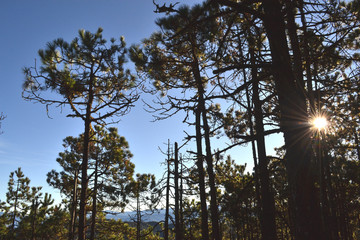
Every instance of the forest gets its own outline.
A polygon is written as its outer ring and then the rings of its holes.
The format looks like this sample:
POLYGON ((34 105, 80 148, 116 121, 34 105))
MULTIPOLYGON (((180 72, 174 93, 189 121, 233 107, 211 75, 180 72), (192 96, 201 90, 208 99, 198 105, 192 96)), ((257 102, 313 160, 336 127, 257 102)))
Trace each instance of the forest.
MULTIPOLYGON (((0 240, 86 239, 137 240, 292 240, 360 240, 360 108, 359 104, 360 74, 360 0, 207 0, 200 4, 190 6, 180 3, 173 4, 153 2, 155 8, 148 10, 158 13, 157 30, 138 44, 126 45, 124 38, 103 39, 101 27, 95 33, 81 29, 70 43, 61 38, 55 39, 38 51, 38 63, 23 68, 24 79, 21 97, 26 101, 43 105, 46 112, 51 108, 68 108, 71 112, 67 117, 81 120, 83 124, 82 135, 63 138, 63 149, 55 160, 62 171, 52 170, 47 174, 47 183, 61 193, 61 202, 57 204, 51 194, 42 192, 40 186, 33 186, 20 167, 9 174, 6 198, 0 201, 0 240), (146 104, 147 110, 158 122, 184 112, 183 125, 192 130, 185 133, 183 145, 172 141, 171 131, 164 156, 162 177, 156 179, 153 173, 136 173, 129 144, 114 125, 130 112, 145 93, 153 95, 155 100, 146 104), (226 152, 245 145, 252 149, 252 159, 243 159, 253 167, 250 172, 226 152), (267 139, 276 134, 283 136, 283 146, 276 149, 276 155, 268 155, 267 139), (129 222, 111 216, 123 211, 134 212, 129 222), (159 221, 147 221, 158 212, 163 212, 163 219, 159 221), (231 143, 220 149, 216 143, 225 139, 231 143)), ((6 112, 0 112, 0 123, 7 121, 6 112)))

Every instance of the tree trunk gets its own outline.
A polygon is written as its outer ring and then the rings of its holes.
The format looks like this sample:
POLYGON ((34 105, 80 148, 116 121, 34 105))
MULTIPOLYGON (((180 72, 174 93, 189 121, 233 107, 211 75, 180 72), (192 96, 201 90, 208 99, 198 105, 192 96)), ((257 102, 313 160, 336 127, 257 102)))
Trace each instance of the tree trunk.
POLYGON ((86 194, 88 185, 87 173, 88 165, 88 161, 89 153, 88 155, 90 134, 89 135, 90 129, 90 119, 86 119, 85 123, 84 142, 84 148, 82 166, 81 190, 80 201, 79 222, 79 228, 78 230, 79 240, 85 240, 86 238, 86 206, 87 198, 86 194))
POLYGON ((198 93, 198 109, 202 116, 202 120, 204 132, 205 147, 206 155, 205 157, 207 165, 207 171, 209 179, 210 195, 210 209, 211 213, 212 233, 212 239, 219 240, 221 239, 221 236, 219 226, 219 218, 217 202, 217 192, 213 167, 213 160, 211 152, 210 135, 210 131, 206 114, 206 110, 204 96, 204 90, 199 69, 199 65, 196 53, 195 43, 192 40, 192 45, 193 65, 192 69, 198 93))
POLYGON ((184 239, 184 227, 183 210, 183 163, 181 155, 180 158, 180 177, 179 175, 180 180, 180 184, 179 199, 179 211, 180 231, 180 235, 181 239, 184 239))
POLYGON ((139 183, 136 184, 138 184, 137 187, 137 194, 136 198, 137 204, 136 214, 137 218, 136 227, 137 225, 136 230, 136 239, 139 240, 141 239, 141 211, 140 207, 141 209, 140 202, 140 196, 139 183))
POLYGON ((303 93, 304 89, 299 89, 292 71, 290 56, 286 38, 284 21, 279 0, 266 0, 262 1, 264 10, 264 23, 270 46, 273 65, 272 69, 278 96, 281 116, 280 125, 284 135, 290 192, 290 201, 293 201, 294 205, 295 240, 324 239, 321 223, 321 219, 318 194, 314 184, 315 179, 312 167, 312 154, 310 144, 310 133, 308 123, 308 117, 305 99, 303 93))
POLYGON ((199 178, 200 201, 201 205, 201 221, 202 239, 205 240, 209 240, 208 218, 207 206, 206 201, 205 180, 205 175, 203 167, 202 143, 201 124, 201 112, 199 108, 197 108, 195 113, 196 115, 196 133, 197 155, 197 162, 196 162, 198 170, 199 178))
POLYGON ((37 210, 38 204, 37 199, 33 199, 32 204, 32 212, 31 229, 31 240, 36 240, 36 220, 37 210))
POLYGON ((76 212, 77 198, 77 188, 78 182, 77 184, 78 176, 78 169, 76 169, 75 172, 73 189, 72 204, 71 202, 70 218, 69 235, 69 240, 73 240, 74 239, 75 227, 76 212))
POLYGON ((85 131, 84 129, 83 155, 82 168, 81 189, 80 202, 79 221, 78 236, 79 240, 86 240, 86 206, 87 198, 86 194, 88 186, 88 178, 87 174, 88 166, 89 152, 90 134, 92 118, 91 115, 92 105, 94 96, 93 95, 93 83, 94 79, 92 71, 90 75, 89 94, 89 100, 86 107, 86 115, 84 123, 85 131))
POLYGON ((19 186, 19 182, 18 180, 17 185, 15 196, 14 207, 14 211, 12 219, 12 223, 11 228, 12 237, 15 237, 14 232, 15 234, 15 224, 17 211, 18 197, 19 186))
POLYGON ((360 144, 359 137, 357 132, 357 128, 355 127, 354 126, 354 131, 355 143, 357 155, 357 156, 358 159, 356 160, 360 161, 360 144))
POLYGON ((93 193, 93 197, 92 216, 91 227, 90 240, 94 240, 95 238, 95 232, 97 208, 97 198, 98 180, 98 159, 96 159, 95 166, 94 186, 93 193))
POLYGON ((167 155, 168 153, 167 162, 167 175, 166 192, 166 210, 165 215, 164 232, 164 240, 168 240, 169 238, 168 219, 169 221, 169 203, 170 185, 170 143, 168 140, 168 150, 167 155))
MULTIPOLYGON (((254 174, 255 188, 256 214, 261 217, 259 218, 260 222, 261 229, 264 224, 263 219, 261 216, 262 209, 261 204, 259 177, 259 171, 257 154, 255 142, 255 139, 251 139, 251 143, 252 151, 254 166, 254 174)), ((253 117, 251 102, 248 86, 247 88, 246 86, 245 93, 247 101, 248 122, 249 126, 250 136, 255 136, 252 115, 253 117)), ((244 84, 246 84, 247 78, 247 73, 244 68, 243 70, 244 84)))
POLYGON ((207 170, 209 179, 210 195, 210 205, 212 225, 212 238, 216 240, 221 240, 221 235, 219 227, 219 217, 217 201, 217 190, 215 181, 215 177, 213 164, 213 160, 211 152, 210 137, 210 132, 207 120, 205 105, 203 98, 202 99, 202 115, 204 131, 204 135, 206 148, 206 154, 207 170))
POLYGON ((300 16, 301 14, 302 30, 304 35, 303 40, 303 49, 305 66, 306 74, 306 79, 307 91, 309 98, 309 102, 311 114, 315 114, 315 103, 314 98, 313 87, 312 83, 313 79, 310 66, 311 65, 311 61, 309 48, 308 41, 309 36, 307 29, 306 17, 304 11, 304 2, 303 0, 299 0, 298 2, 299 4, 300 16))
MULTIPOLYGON (((299 41, 297 33, 297 26, 295 20, 295 2, 292 0, 287 0, 285 1, 286 5, 286 14, 287 16, 286 21, 286 25, 288 32, 291 48, 291 49, 293 53, 293 59, 292 57, 293 63, 293 69, 295 80, 299 89, 304 89, 304 85, 305 86, 303 77, 302 56, 300 48, 299 41)), ((311 77, 310 80, 311 82, 311 77)), ((304 93, 305 95, 305 90, 304 93)))
POLYGON ((178 145, 176 141, 175 144, 175 156, 174 165, 175 163, 174 178, 175 196, 175 232, 176 240, 181 240, 180 226, 179 215, 179 188, 178 183, 179 173, 178 160, 179 162, 178 151, 178 145))
MULTIPOLYGON (((266 153, 264 132, 263 117, 262 108, 260 99, 259 94, 259 82, 257 76, 257 69, 252 67, 251 71, 253 86, 253 94, 254 110, 255 124, 257 147, 259 170, 260 189, 261 195, 261 213, 260 217, 261 221, 262 240, 276 240, 277 238, 275 216, 275 203, 273 193, 272 194, 269 178, 268 161, 266 153)), ((250 49, 251 64, 255 65, 254 54, 253 49, 250 49)))

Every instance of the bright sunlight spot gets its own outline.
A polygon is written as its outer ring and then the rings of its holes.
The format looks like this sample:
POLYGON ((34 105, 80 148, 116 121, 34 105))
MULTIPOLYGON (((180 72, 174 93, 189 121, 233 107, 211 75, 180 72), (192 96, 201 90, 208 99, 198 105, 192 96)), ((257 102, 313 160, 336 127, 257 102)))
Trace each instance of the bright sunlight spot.
POLYGON ((313 126, 319 131, 323 130, 328 124, 328 122, 326 118, 322 116, 318 116, 320 117, 316 117, 313 121, 313 126))

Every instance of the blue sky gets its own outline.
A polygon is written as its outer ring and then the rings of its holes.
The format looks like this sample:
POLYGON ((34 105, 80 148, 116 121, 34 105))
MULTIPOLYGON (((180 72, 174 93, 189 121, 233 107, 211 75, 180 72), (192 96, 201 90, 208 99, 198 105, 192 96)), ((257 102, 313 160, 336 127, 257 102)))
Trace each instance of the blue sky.
MULTIPOLYGON (((2 0, 0 4, 0 24, 1 28, 0 45, 0 109, 7 117, 2 123, 2 128, 4 132, 0 137, 0 200, 5 200, 9 173, 21 166, 26 176, 30 178, 32 186, 43 186, 44 191, 49 192, 58 197, 57 193, 46 184, 46 173, 53 169, 59 169, 56 160, 59 152, 63 150, 62 141, 66 136, 78 136, 83 130, 83 123, 77 119, 66 118, 66 109, 50 108, 51 119, 47 117, 45 106, 24 101, 21 96, 23 79, 22 68, 33 66, 37 55, 37 51, 45 47, 46 43, 60 37, 68 41, 77 36, 79 28, 95 32, 100 26, 104 29, 103 34, 104 38, 109 39, 113 37, 117 38, 123 35, 128 46, 134 43, 138 43, 156 30, 155 19, 162 16, 153 12, 154 8, 151 0, 108 0, 104 1, 96 0, 2 0)), ((182 124, 182 115, 154 123, 152 116, 143 109, 143 105, 140 100, 135 108, 116 125, 119 130, 119 134, 126 138, 134 155, 133 161, 136 166, 136 172, 147 173, 154 173, 160 177, 163 167, 159 164, 165 160, 158 147, 165 149, 167 139, 181 143, 185 135, 183 131, 191 131, 186 125, 182 124)), ((250 149, 242 148, 233 158, 243 164, 245 159, 251 166, 252 159, 250 149)), ((182 3, 191 5, 201 0, 184 0, 182 3)), ((144 95, 145 101, 151 101, 152 96, 144 95)))

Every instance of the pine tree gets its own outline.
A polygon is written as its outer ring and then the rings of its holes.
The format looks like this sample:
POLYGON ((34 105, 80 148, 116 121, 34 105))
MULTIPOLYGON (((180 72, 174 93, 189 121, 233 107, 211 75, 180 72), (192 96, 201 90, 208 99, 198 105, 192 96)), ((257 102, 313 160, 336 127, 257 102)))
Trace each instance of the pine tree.
MULTIPOLYGON (((136 64, 138 72, 146 78, 151 79, 156 90, 160 92, 162 96, 166 96, 165 101, 159 103, 161 108, 152 107, 160 112, 158 119, 168 118, 181 110, 183 110, 196 116, 193 123, 189 123, 189 125, 195 125, 195 136, 197 147, 197 165, 200 176, 199 180, 200 190, 200 197, 202 205, 203 239, 209 239, 208 216, 206 202, 206 188, 204 180, 205 174, 203 165, 205 160, 206 163, 210 189, 210 207, 211 213, 213 234, 215 239, 220 239, 220 235, 218 209, 216 197, 216 186, 214 174, 213 157, 210 138, 213 133, 209 125, 208 118, 207 103, 205 99, 208 97, 206 90, 211 81, 207 76, 207 70, 210 70, 212 62, 210 57, 213 50, 212 46, 214 38, 215 21, 207 19, 202 14, 204 9, 202 5, 197 5, 191 8, 186 6, 180 7, 175 13, 167 17, 162 18, 157 21, 157 25, 163 30, 163 33, 155 33, 148 39, 144 41, 144 50, 137 47, 131 48, 132 59, 136 64), (183 98, 169 93, 179 88, 183 94, 183 98), (184 98, 189 94, 190 98, 184 98), (203 147, 203 140, 205 144, 203 147)), ((188 118, 184 121, 188 122, 188 118)))
POLYGON ((135 179, 133 179, 131 183, 126 187, 130 193, 129 197, 132 199, 129 206, 135 210, 135 215, 131 216, 132 220, 136 225, 136 240, 144 239, 148 235, 152 232, 153 228, 145 229, 143 232, 143 221, 142 219, 145 213, 148 215, 155 211, 155 207, 158 203, 158 195, 156 185, 155 176, 152 174, 141 174, 137 173, 135 179), (144 210, 148 210, 144 212, 144 210))
POLYGON ((26 215, 26 211, 28 207, 27 202, 29 198, 30 192, 30 178, 25 177, 20 167, 18 169, 10 173, 8 185, 8 191, 6 194, 6 203, 8 204, 8 208, 9 212, 4 214, 9 215, 11 224, 10 227, 9 238, 14 239, 16 234, 15 233, 16 228, 19 221, 26 215))
POLYGON ((69 207, 70 218, 69 225, 69 240, 73 240, 76 230, 75 226, 78 206, 79 192, 80 177, 82 153, 82 139, 69 136, 64 139, 63 142, 64 152, 59 153, 59 156, 56 160, 62 168, 63 170, 59 172, 55 170, 50 171, 47 175, 47 181, 49 185, 59 190, 62 195, 68 203, 69 207))
MULTIPOLYGON (((92 205, 91 238, 95 238, 95 232, 97 212, 103 209, 122 209, 126 206, 129 193, 128 186, 132 180, 135 165, 130 161, 132 156, 127 142, 124 137, 119 136, 116 128, 110 128, 107 130, 99 126, 95 126, 95 134, 91 139, 89 155, 89 174, 88 179, 89 183, 88 188, 89 196, 92 200, 92 205)), ((73 237, 75 220, 77 211, 78 194, 76 190, 78 182, 82 181, 81 176, 78 180, 82 151, 83 134, 78 137, 68 137, 64 139, 64 145, 65 151, 60 153, 57 161, 64 170, 60 172, 53 170, 48 173, 48 183, 55 188, 59 189, 69 200, 69 207, 71 218, 69 233, 73 232, 69 237, 73 237)))
POLYGON ((91 168, 92 172, 90 180, 92 181, 91 187, 92 195, 92 211, 91 232, 90 239, 95 239, 95 235, 96 217, 99 205, 103 209, 124 209, 128 201, 130 193, 128 186, 132 183, 135 165, 131 161, 132 155, 129 149, 129 145, 125 138, 119 135, 116 128, 110 128, 107 130, 99 126, 95 126, 96 134, 94 137, 94 150, 91 154, 92 167, 91 168))
POLYGON ((96 33, 92 33, 88 31, 80 30, 79 37, 69 43, 61 39, 50 42, 44 50, 39 50, 39 55, 41 59, 41 67, 24 68, 24 73, 26 77, 23 94, 24 99, 44 104, 48 107, 52 105, 59 106, 69 106, 72 112, 68 117, 76 117, 82 119, 84 123, 83 154, 82 158, 80 207, 79 216, 79 240, 85 240, 86 222, 86 214, 88 174, 89 154, 89 146, 91 135, 93 134, 92 123, 105 123, 107 119, 116 116, 121 116, 127 113, 139 97, 134 88, 137 84, 134 76, 130 74, 129 70, 124 70, 123 66, 126 52, 124 37, 119 38, 121 43, 117 44, 115 39, 111 39, 111 44, 108 46, 102 36, 102 30, 100 27, 96 33), (59 95, 59 97, 47 98, 40 93, 51 90, 59 95))

